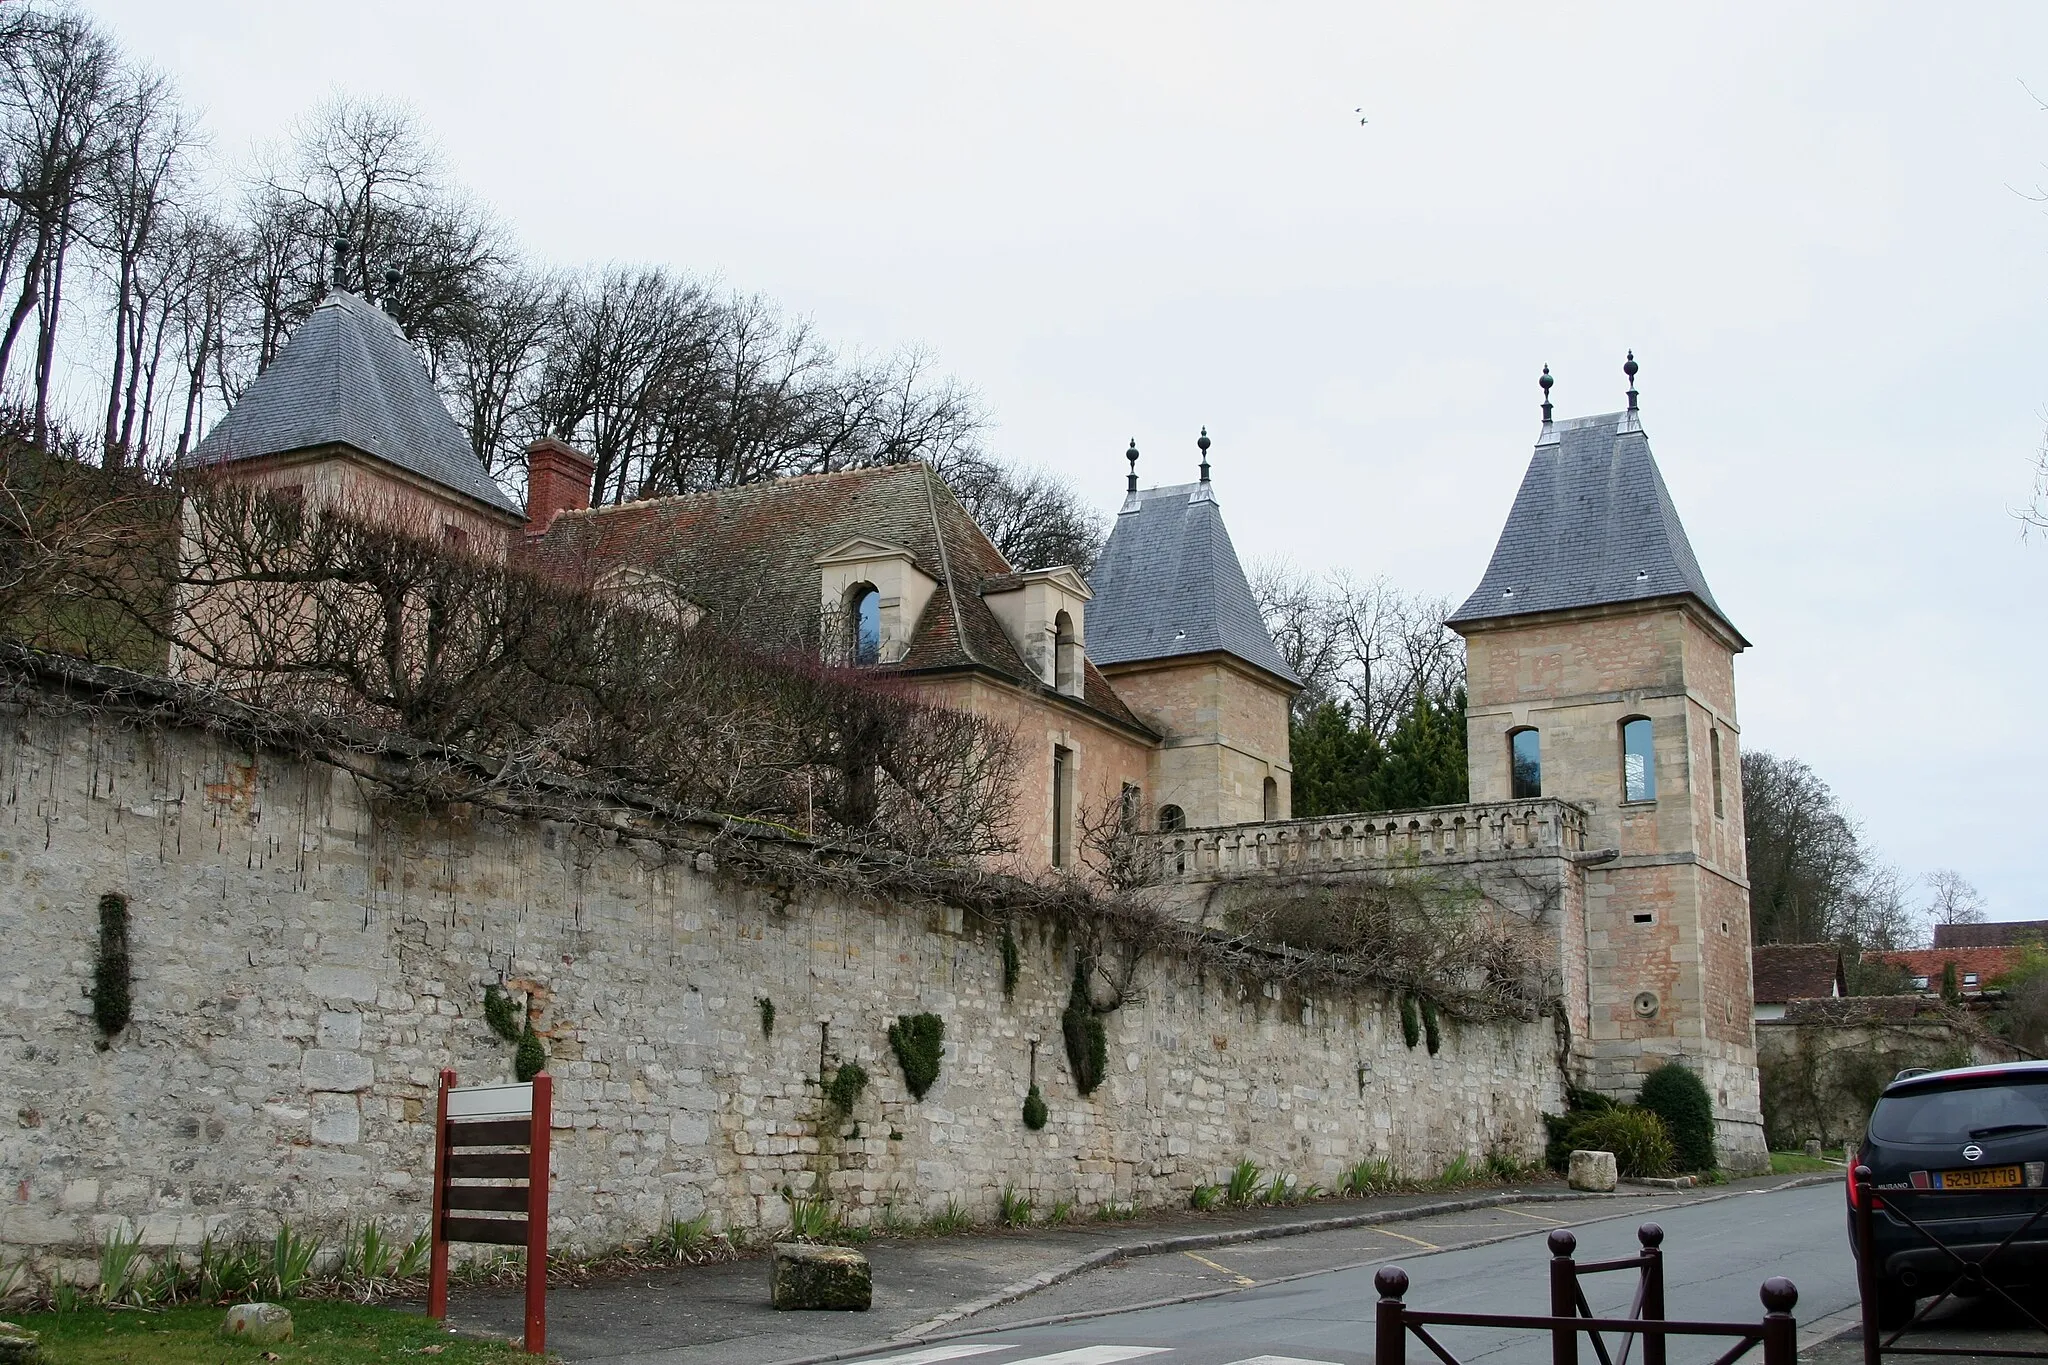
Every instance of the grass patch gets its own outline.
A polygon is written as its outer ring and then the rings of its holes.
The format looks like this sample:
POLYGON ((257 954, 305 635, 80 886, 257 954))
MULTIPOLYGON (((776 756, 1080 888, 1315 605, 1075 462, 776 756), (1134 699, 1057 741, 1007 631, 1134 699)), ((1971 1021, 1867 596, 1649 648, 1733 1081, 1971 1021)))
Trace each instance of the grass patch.
POLYGON ((510 1344, 454 1335, 418 1313, 342 1302, 300 1300, 291 1303, 295 1332, 291 1341, 268 1348, 223 1340, 217 1333, 226 1310, 209 1306, 185 1306, 154 1312, 84 1310, 65 1313, 14 1314, 9 1318, 41 1335, 44 1356, 55 1365, 229 1365, 260 1361, 266 1349, 274 1351, 282 1365, 364 1365, 415 1356, 445 1365, 509 1364, 536 1360, 510 1344), (421 1356, 421 1347, 444 1347, 432 1356, 421 1356))
POLYGON ((1771 1173, 1775 1175, 1840 1172, 1844 1167, 1839 1163, 1808 1156, 1802 1152, 1787 1152, 1775 1151, 1770 1153, 1771 1173))

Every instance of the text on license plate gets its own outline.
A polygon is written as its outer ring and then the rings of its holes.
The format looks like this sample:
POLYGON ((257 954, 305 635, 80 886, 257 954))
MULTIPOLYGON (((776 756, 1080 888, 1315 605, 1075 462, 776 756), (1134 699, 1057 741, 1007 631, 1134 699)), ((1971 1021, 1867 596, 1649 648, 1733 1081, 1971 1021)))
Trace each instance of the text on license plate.
POLYGON ((1947 1170, 1935 1174, 1935 1187, 1947 1189, 1973 1189, 2019 1187, 2023 1184, 2021 1168, 2016 1165, 1988 1168, 1947 1170))

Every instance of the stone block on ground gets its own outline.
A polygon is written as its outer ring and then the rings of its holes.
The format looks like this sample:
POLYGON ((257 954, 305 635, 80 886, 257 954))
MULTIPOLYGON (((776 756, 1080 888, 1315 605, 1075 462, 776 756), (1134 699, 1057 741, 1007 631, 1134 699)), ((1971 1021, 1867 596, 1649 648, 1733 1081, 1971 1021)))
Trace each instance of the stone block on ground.
POLYGON ((775 1309, 868 1310, 872 1296, 872 1271, 865 1256, 851 1248, 800 1243, 776 1243, 773 1248, 771 1302, 775 1309))
POLYGON ((255 1344, 273 1344, 291 1339, 293 1328, 291 1313, 281 1305, 261 1302, 236 1305, 229 1309, 221 1328, 221 1335, 255 1344))
POLYGON ((45 1358, 39 1353, 38 1337, 36 1333, 11 1322, 0 1321, 0 1365, 39 1365, 45 1358))
POLYGON ((1613 1153, 1604 1151, 1573 1150, 1569 1156, 1568 1183, 1573 1190, 1595 1192, 1612 1192, 1618 1187, 1618 1161, 1613 1153))

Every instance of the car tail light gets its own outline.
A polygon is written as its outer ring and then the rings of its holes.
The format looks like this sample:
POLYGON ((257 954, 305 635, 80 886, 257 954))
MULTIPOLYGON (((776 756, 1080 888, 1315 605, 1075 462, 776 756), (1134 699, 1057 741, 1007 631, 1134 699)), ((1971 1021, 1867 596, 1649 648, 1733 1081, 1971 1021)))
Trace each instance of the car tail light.
MULTIPOLYGON (((1847 1173, 1847 1191, 1849 1206, 1853 1209, 1860 1208, 1859 1187, 1856 1177, 1856 1166, 1851 1166, 1847 1173)), ((1875 1210, 1884 1208, 1882 1200, 1873 1191, 1871 1197, 1871 1208, 1875 1210)))
POLYGON ((2044 1177, 2048 1177, 2048 1162, 2035 1161, 2024 1163, 2023 1167, 2026 1186, 2036 1188, 2044 1187, 2044 1177))

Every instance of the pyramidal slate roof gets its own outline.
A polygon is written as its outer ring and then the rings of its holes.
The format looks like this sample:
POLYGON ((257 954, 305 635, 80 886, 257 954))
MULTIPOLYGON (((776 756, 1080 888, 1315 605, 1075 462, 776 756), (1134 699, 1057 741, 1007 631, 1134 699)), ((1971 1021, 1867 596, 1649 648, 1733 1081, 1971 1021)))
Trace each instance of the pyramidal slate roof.
POLYGON ((1692 597, 1743 644, 1748 644, 1716 603, 1691 547, 1635 410, 1564 420, 1544 429, 1489 565, 1477 589, 1448 620, 1454 624, 1675 596, 1692 597))
POLYGON ((1144 489, 1128 496, 1094 568, 1089 584, 1094 594, 1086 612, 1087 654, 1098 664, 1109 664, 1224 651, 1292 684, 1301 682, 1285 663, 1264 624, 1208 482, 1144 489))
POLYGON ((392 319, 372 303, 346 290, 334 289, 198 445, 179 462, 187 469, 341 443, 504 512, 523 516, 520 508, 488 475, 431 382, 424 363, 392 319))

